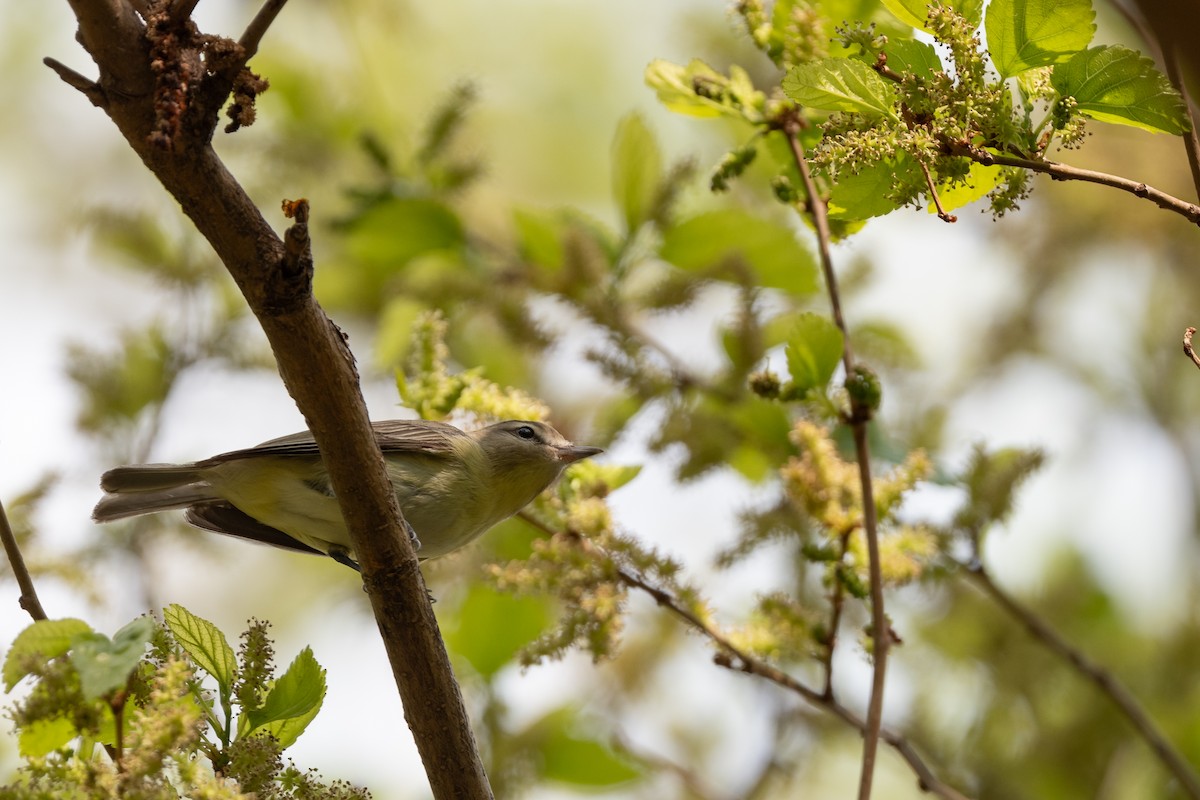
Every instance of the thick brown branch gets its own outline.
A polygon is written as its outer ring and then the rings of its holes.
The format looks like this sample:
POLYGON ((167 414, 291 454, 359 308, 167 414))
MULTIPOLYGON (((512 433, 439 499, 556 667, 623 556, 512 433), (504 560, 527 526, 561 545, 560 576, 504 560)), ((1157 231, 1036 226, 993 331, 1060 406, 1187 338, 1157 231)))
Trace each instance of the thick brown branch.
POLYGON ((142 26, 131 7, 116 0, 70 0, 80 24, 80 38, 100 67, 101 83, 109 100, 107 113, 135 151, 207 239, 240 288, 270 342, 285 384, 304 416, 319 447, 363 572, 363 577, 434 798, 492 798, 470 725, 381 456, 371 431, 353 357, 342 336, 311 295, 311 269, 303 269, 305 244, 289 251, 211 148, 208 131, 182 125, 167 148, 150 144, 156 128, 155 79, 142 26))
POLYGON ((1110 673, 1070 644, 1036 614, 1023 606, 995 583, 980 561, 976 561, 962 567, 979 587, 1007 613, 1017 621, 1036 639, 1051 651, 1065 660, 1080 674, 1096 686, 1122 713, 1191 799, 1200 800, 1200 779, 1178 751, 1171 744, 1132 694, 1110 673))
POLYGON ((35 621, 46 620, 47 616, 40 602, 30 573, 27 568, 2 503, 0 501, 0 538, 3 542, 5 552, 21 592, 19 604, 35 621))

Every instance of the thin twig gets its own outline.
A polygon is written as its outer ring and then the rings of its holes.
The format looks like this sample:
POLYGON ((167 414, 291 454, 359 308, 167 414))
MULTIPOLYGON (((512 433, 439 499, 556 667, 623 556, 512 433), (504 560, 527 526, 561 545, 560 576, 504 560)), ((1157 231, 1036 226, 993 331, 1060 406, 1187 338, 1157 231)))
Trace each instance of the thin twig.
MULTIPOLYGON (((870 725, 843 705, 798 681, 786 673, 742 650, 722 633, 679 602, 668 592, 623 569, 618 569, 618 577, 626 586, 638 589, 650 595, 655 601, 714 643, 722 652, 715 660, 719 666, 763 678, 799 695, 813 705, 831 713, 866 736, 870 725)), ((886 729, 877 729, 876 734, 903 758, 917 776, 920 788, 924 791, 948 800, 967 800, 966 796, 941 781, 903 735, 886 729)))
POLYGON ((957 223, 957 216, 946 212, 941 203, 940 197, 927 165, 918 158, 917 162, 923 173, 929 191, 929 195, 937 210, 937 216, 946 223, 957 223))
POLYGON ((1197 329, 1194 327, 1188 327, 1185 332, 1183 339, 1183 351, 1193 362, 1200 369, 1200 356, 1198 356, 1193 347, 1192 341, 1197 329))
MULTIPOLYGON (((875 503, 872 487, 867 429, 870 412, 854 403, 849 421, 853 434, 860 479, 863 511, 863 525, 868 554, 868 572, 871 595, 873 658, 872 684, 865 730, 858 800, 866 800, 870 798, 882 718, 887 656, 891 641, 884 602, 875 503)), ((843 335, 843 361, 848 379, 856 373, 849 333, 841 311, 838 287, 830 253, 831 235, 825 202, 818 190, 798 137, 800 124, 798 116, 784 121, 783 130, 804 185, 808 208, 816 229, 819 253, 835 322, 843 335)))
POLYGON ((247 61, 255 55, 262 40, 270 26, 288 0, 267 0, 251 22, 239 40, 240 44, 244 50, 244 59, 247 61))
POLYGON ((1200 225, 1200 206, 1180 199, 1140 182, 1114 175, 1070 166, 1056 162, 991 153, 981 148, 965 143, 946 143, 946 150, 952 155, 963 156, 986 166, 999 165, 1018 167, 1049 175, 1055 180, 1076 180, 1110 186, 1151 201, 1162 208, 1179 214, 1194 224, 1200 225))
POLYGON ((1091 660, 1068 642, 1035 613, 1023 606, 995 583, 982 563, 977 559, 962 566, 975 583, 1005 611, 1046 647, 1072 665, 1076 671, 1096 686, 1123 714, 1191 799, 1200 800, 1200 779, 1178 751, 1171 744, 1132 694, 1109 672, 1091 660))
POLYGON ((5 551, 21 592, 19 604, 35 621, 46 620, 47 616, 39 600, 32 578, 25 563, 2 503, 0 501, 0 538, 3 542, 5 551))
POLYGON ((54 71, 67 84, 83 93, 96 107, 104 108, 107 104, 107 99, 103 89, 97 83, 52 57, 45 57, 42 62, 54 71))

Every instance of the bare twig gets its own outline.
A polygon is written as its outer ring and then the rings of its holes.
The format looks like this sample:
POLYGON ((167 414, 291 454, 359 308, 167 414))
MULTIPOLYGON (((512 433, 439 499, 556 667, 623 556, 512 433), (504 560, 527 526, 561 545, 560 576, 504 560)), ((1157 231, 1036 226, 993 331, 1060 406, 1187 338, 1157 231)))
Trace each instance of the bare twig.
POLYGON ((1032 159, 1008 155, 994 154, 973 145, 962 143, 946 143, 946 150, 951 154, 965 157, 986 166, 1000 165, 1017 167, 1048 175, 1056 180, 1075 180, 1100 184, 1119 189, 1153 202, 1161 208, 1179 214, 1194 224, 1200 225, 1200 206, 1180 199, 1140 182, 1114 175, 1070 166, 1053 161, 1032 159))
MULTIPOLYGON (((867 428, 871 411, 854 402, 849 423, 853 433, 861 487, 864 532, 868 551, 868 573, 871 595, 873 658, 872 685, 866 722, 858 800, 870 799, 883 708, 887 655, 891 642, 884 601, 875 502, 872 488, 867 428)), ((818 249, 835 322, 843 335, 843 362, 848 379, 856 373, 849 333, 841 311, 838 287, 830 253, 831 236, 825 200, 820 195, 798 137, 801 121, 797 116, 784 121, 782 127, 805 188, 808 209, 817 232, 818 249)))
MULTIPOLYGON (((814 706, 826 710, 866 736, 871 728, 869 724, 832 698, 805 685, 781 670, 759 659, 740 648, 714 626, 701 619, 669 593, 624 569, 618 569, 618 576, 624 585, 647 593, 662 607, 667 609, 693 629, 712 641, 721 651, 715 660, 719 666, 763 678, 800 696, 814 706)), ((876 735, 895 750, 906 761, 917 776, 919 785, 922 790, 947 800, 967 800, 966 796, 940 780, 907 739, 901 734, 885 729, 876 728, 876 735)))
POLYGON ((19 604, 35 621, 46 620, 47 616, 39 600, 32 578, 25 563, 2 503, 0 501, 0 539, 3 543, 6 554, 21 592, 19 604))
POLYGON ((953 223, 957 222, 957 216, 946 212, 941 203, 940 197, 927 165, 918 158, 917 162, 923 173, 929 191, 929 195, 937 210, 937 216, 946 223, 953 223))
POLYGON ((248 61, 256 54, 262 39, 278 14, 279 14, 288 0, 267 0, 253 19, 239 40, 240 44, 244 50, 244 60, 248 61))
POLYGON ((173 0, 168 13, 171 21, 177 24, 189 18, 200 0, 173 0))
POLYGON ((81 92, 97 107, 104 108, 107 102, 103 89, 95 82, 64 64, 53 58, 47 57, 43 59, 43 63, 54 71, 66 83, 81 92))
POLYGON ((1194 350, 1192 341, 1197 329, 1194 327, 1188 327, 1185 331, 1183 339, 1183 351, 1193 362, 1200 369, 1200 358, 1194 350))
POLYGON ((1113 675, 1069 643, 1034 612, 1024 607, 994 582, 982 562, 977 559, 970 563, 961 565, 966 572, 985 593, 1047 648, 1071 664, 1077 672, 1096 686, 1123 714, 1191 799, 1200 800, 1200 779, 1178 751, 1172 745, 1135 698, 1113 675))

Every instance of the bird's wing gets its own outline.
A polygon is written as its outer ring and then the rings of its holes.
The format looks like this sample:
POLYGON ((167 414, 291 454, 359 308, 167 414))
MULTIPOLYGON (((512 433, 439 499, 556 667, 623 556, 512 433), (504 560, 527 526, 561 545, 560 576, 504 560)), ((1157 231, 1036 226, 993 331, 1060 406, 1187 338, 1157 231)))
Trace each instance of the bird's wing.
POLYGON ((190 506, 185 515, 186 521, 200 528, 278 547, 306 553, 321 554, 321 552, 268 525, 259 522, 230 504, 223 502, 211 502, 190 506))
MULTIPOLYGON (((454 445, 455 440, 469 435, 448 423, 414 420, 391 420, 372 423, 372 427, 378 444, 384 453, 410 453, 434 456, 445 456, 455 452, 454 445)), ((270 440, 254 447, 225 453, 209 459, 204 463, 218 463, 245 458, 264 456, 293 457, 316 457, 319 452, 310 431, 305 431, 270 440)))

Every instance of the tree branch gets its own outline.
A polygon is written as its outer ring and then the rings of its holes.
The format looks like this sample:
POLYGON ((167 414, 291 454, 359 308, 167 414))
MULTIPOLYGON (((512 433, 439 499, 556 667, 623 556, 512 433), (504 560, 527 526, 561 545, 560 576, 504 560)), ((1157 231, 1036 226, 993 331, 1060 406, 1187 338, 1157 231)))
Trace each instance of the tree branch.
POLYGON ((1122 190, 1155 203, 1159 207, 1179 214, 1192 223, 1200 226, 1200 206, 1187 202, 1140 182, 1114 175, 1070 166, 1056 162, 990 153, 984 149, 963 143, 945 143, 947 153, 968 158, 985 166, 998 165, 1017 167, 1048 175, 1057 180, 1076 180, 1104 185, 1122 190))
POLYGON ((5 552, 21 592, 19 604, 35 621, 46 620, 47 616, 40 602, 30 573, 27 568, 5 511, 2 501, 0 501, 0 538, 3 542, 5 552))
MULTIPOLYGON (((851 417, 847 420, 852 430, 860 479, 863 514, 863 525, 868 554, 868 575, 871 594, 873 658, 872 683, 865 730, 858 800, 870 799, 878 743, 882 722, 887 656, 891 642, 884 601, 875 503, 872 486, 867 428, 871 411, 852 399, 851 417)), ((816 229, 819 254, 835 322, 843 335, 843 361, 848 381, 856 372, 849 333, 841 311, 840 296, 830 253, 831 234, 825 201, 820 195, 798 137, 802 121, 797 114, 782 122, 782 128, 804 185, 808 208, 816 229)))
POLYGON ((1172 745, 1135 698, 1114 676, 1070 644, 1036 614, 1023 606, 995 583, 981 561, 976 559, 970 563, 960 565, 984 592, 1043 645, 1066 661, 1100 690, 1127 719, 1190 798, 1200 800, 1200 779, 1178 751, 1172 745))
MULTIPOLYGON (((826 710, 867 737, 870 725, 834 699, 803 684, 781 670, 741 649, 715 627, 701 619, 668 592, 623 569, 618 569, 618 578, 627 586, 644 592, 653 598, 659 606, 665 608, 716 645, 721 652, 714 659, 719 666, 763 678, 800 696, 814 706, 826 710)), ((876 735, 894 749, 905 760, 916 775, 921 789, 946 800, 969 800, 966 796, 941 781, 904 736, 891 730, 876 728, 876 735)))
POLYGON ((1200 369, 1200 356, 1195 352, 1192 341, 1197 329, 1194 327, 1188 327, 1185 331, 1183 339, 1183 351, 1193 362, 1200 369))
POLYGON ((239 40, 240 44, 244 50, 244 61, 249 61, 257 52, 262 39, 278 14, 286 4, 287 0, 267 0, 251 22, 239 40))
MULTIPOLYGON (((229 270, 269 339, 282 377, 318 444, 363 572, 363 577, 434 798, 492 798, 466 713, 380 453, 371 431, 353 357, 340 333, 313 298, 311 260, 289 258, 289 251, 210 146, 216 116, 187 106, 195 84, 169 84, 172 94, 164 100, 155 87, 163 63, 152 64, 146 30, 130 5, 114 0, 69 0, 80 24, 80 40, 100 67, 100 84, 109 100, 105 110, 135 152, 180 205, 229 270), (164 108, 180 113, 182 124, 166 128, 161 118, 164 108)), ((168 41, 153 43, 185 67, 198 53, 170 51, 168 41)), ((186 68, 171 76, 188 78, 186 68)))

